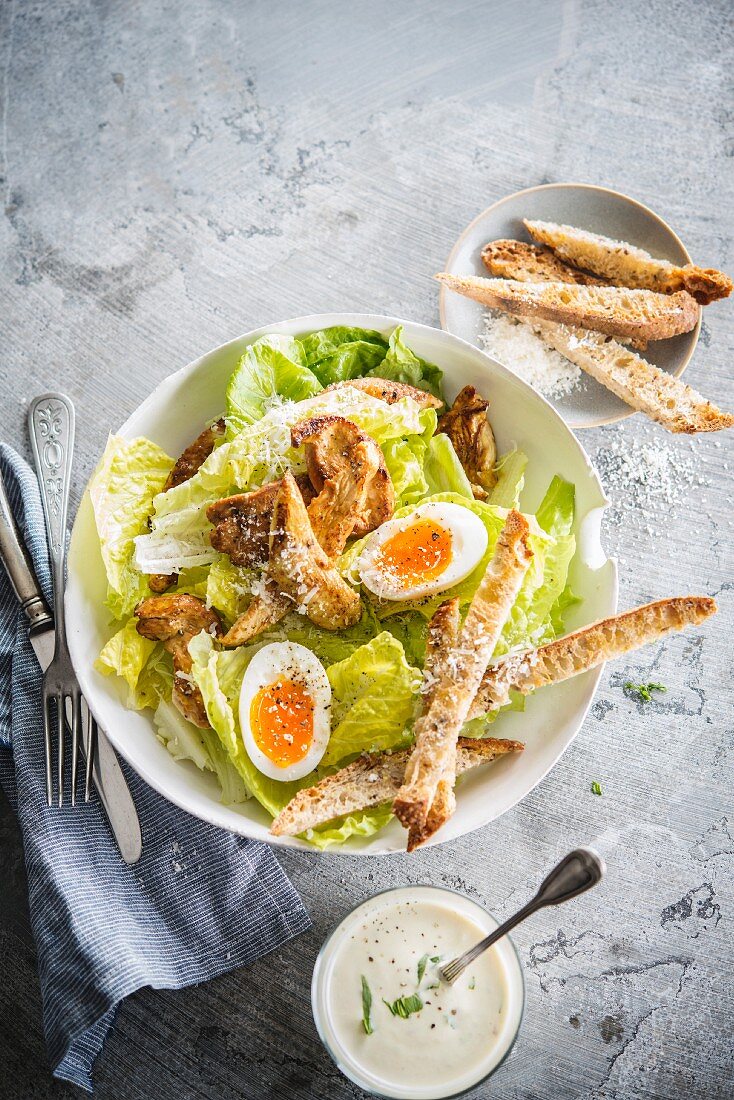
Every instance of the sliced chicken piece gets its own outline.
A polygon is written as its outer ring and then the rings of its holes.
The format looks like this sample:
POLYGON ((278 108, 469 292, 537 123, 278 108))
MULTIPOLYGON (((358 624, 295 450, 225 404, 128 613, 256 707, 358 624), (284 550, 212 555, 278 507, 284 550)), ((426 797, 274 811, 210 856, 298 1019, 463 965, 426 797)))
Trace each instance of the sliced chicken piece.
POLYGON ((134 613, 138 620, 137 630, 143 637, 163 643, 166 650, 172 654, 174 671, 173 702, 186 718, 200 728, 208 728, 209 724, 203 699, 199 689, 191 679, 192 659, 188 650, 188 642, 204 629, 218 639, 222 632, 222 624, 216 612, 208 608, 201 599, 189 594, 172 593, 148 598, 139 603, 134 613))
MULTIPOLYGON (((182 453, 172 468, 161 491, 166 492, 190 479, 199 469, 212 452, 218 439, 224 434, 226 426, 223 418, 205 429, 182 453)), ((174 573, 169 575, 161 574, 150 575, 148 583, 152 591, 159 593, 165 592, 176 580, 178 574, 174 573)))
MULTIPOLYGON (((311 531, 327 559, 334 559, 343 551, 349 536, 368 532, 392 516, 394 508, 394 490, 381 450, 374 440, 351 422, 339 417, 330 416, 309 419, 292 428, 292 443, 297 447, 304 444, 311 485, 318 493, 308 504, 307 513, 311 531)), ((207 514, 217 525, 210 537, 215 548, 227 553, 235 564, 252 565, 272 556, 273 537, 266 544, 265 523, 277 526, 273 518, 273 504, 284 483, 277 482, 250 493, 218 502, 210 507, 207 514)), ((293 605, 303 606, 306 602, 279 583, 269 565, 266 575, 265 590, 257 595, 226 636, 225 645, 243 644, 279 621, 293 605)), ((301 495, 305 501, 309 497, 301 484, 301 495)))
POLYGON ((448 435, 471 484, 476 499, 486 499, 498 479, 494 469, 497 457, 494 435, 486 413, 490 403, 480 396, 473 386, 467 385, 461 390, 450 409, 438 419, 438 431, 448 435))
POLYGON ((303 612, 317 625, 329 630, 341 629, 358 621, 361 611, 359 596, 342 578, 327 556, 314 531, 303 498, 293 477, 289 472, 281 481, 272 516, 269 554, 265 593, 256 595, 247 610, 221 640, 224 646, 236 646, 250 640, 262 630, 278 621, 291 607, 303 612))
MULTIPOLYGON (((238 494, 215 502, 207 508, 207 517, 215 526, 210 535, 211 545, 220 552, 227 554, 234 565, 251 568, 265 565, 268 557, 269 539, 273 507, 282 482, 277 480, 247 493, 238 494)), ((296 479, 305 502, 310 503, 314 495, 309 478, 304 474, 296 479)))
MULTIPOLYGON (((297 423, 291 430, 292 443, 296 448, 305 443, 305 456, 308 474, 314 489, 319 495, 309 506, 309 513, 319 540, 332 557, 334 552, 325 546, 321 533, 324 529, 320 517, 330 500, 337 501, 341 515, 351 518, 351 526, 344 536, 344 541, 336 553, 341 553, 349 536, 362 537, 393 516, 395 505, 395 493, 381 448, 371 437, 351 421, 337 416, 322 416, 297 423), (327 499, 320 502, 321 496, 330 481, 335 486, 327 499), (359 503, 364 481, 366 486, 363 501, 359 503), (350 507, 350 493, 355 507, 350 507)), ((329 542, 336 543, 331 536, 329 542)))
POLYGON ((286 474, 276 501, 272 521, 268 573, 281 591, 290 596, 316 625, 328 630, 339 630, 355 624, 360 617, 361 609, 359 594, 347 584, 329 560, 314 533, 305 505, 291 474, 286 474))
POLYGON ((338 382, 328 386, 327 390, 336 390, 349 386, 360 390, 375 398, 382 400, 389 404, 393 404, 405 397, 410 397, 422 408, 434 408, 438 409, 443 406, 443 402, 429 393, 407 384, 378 377, 371 376, 338 382))
POLYGON ((295 601, 280 591, 276 583, 265 574, 263 591, 254 596, 244 613, 236 621, 230 629, 220 640, 225 647, 234 647, 248 643, 264 631, 280 622, 287 612, 295 608, 295 601))

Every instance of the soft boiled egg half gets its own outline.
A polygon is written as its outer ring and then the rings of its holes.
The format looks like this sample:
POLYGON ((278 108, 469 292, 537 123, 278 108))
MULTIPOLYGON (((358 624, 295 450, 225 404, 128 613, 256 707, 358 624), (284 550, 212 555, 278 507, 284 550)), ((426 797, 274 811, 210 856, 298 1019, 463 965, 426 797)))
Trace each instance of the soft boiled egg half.
POLYGON ((421 505, 406 516, 385 522, 371 535, 358 560, 357 570, 365 587, 380 598, 390 600, 410 600, 445 591, 467 577, 477 566, 486 552, 489 537, 484 524, 472 511, 454 503, 435 502, 421 505))
POLYGON ((331 688, 323 665, 309 649, 297 643, 279 642, 266 645, 255 654, 245 672, 241 687, 239 708, 241 729, 245 748, 253 764, 265 775, 277 781, 290 781, 302 778, 318 765, 326 749, 330 734, 331 688))

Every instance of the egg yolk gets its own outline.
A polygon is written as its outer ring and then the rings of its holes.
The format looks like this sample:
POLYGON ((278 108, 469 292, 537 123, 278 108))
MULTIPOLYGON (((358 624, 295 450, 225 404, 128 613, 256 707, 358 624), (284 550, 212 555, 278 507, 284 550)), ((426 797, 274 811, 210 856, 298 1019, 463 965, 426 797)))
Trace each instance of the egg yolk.
POLYGON ((285 768, 294 763, 300 762, 310 749, 313 740, 314 712, 313 700, 302 683, 282 677, 260 689, 252 700, 250 708, 250 724, 255 742, 261 751, 278 767, 285 768))
POLYGON ((402 529, 385 541, 381 548, 379 564, 405 587, 438 578, 447 569, 452 557, 452 541, 451 532, 430 519, 423 518, 402 529))

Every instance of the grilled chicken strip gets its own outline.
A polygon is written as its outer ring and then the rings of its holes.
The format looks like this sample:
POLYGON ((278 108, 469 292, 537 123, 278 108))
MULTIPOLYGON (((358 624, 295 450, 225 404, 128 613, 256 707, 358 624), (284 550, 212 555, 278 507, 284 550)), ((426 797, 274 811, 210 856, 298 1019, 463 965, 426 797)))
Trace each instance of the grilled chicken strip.
POLYGON ((487 417, 488 401, 481 397, 473 386, 467 385, 461 390, 450 409, 438 419, 438 430, 448 435, 471 484, 475 498, 485 500, 498 480, 494 469, 497 457, 494 435, 487 417))
POLYGON ((191 594, 173 593, 148 598, 140 602, 135 609, 138 633, 149 639, 162 642, 165 648, 173 656, 174 682, 172 696, 173 702, 185 717, 199 728, 208 728, 210 724, 207 717, 203 699, 199 689, 190 678, 192 659, 188 650, 188 642, 203 629, 218 638, 222 633, 222 623, 215 610, 207 608, 203 601, 191 594))
POLYGON ((443 406, 443 402, 429 393, 407 384, 378 377, 371 376, 352 379, 335 383, 327 387, 326 391, 337 390, 347 387, 353 387, 389 404, 393 404, 405 397, 410 397, 422 408, 433 408, 438 409, 443 406))
MULTIPOLYGON (((326 558, 332 560, 342 553, 349 537, 369 532, 391 517, 394 511, 395 493, 381 450, 372 438, 350 421, 336 416, 310 418, 294 426, 291 433, 294 447, 304 446, 310 483, 317 494, 308 502, 307 515, 309 529, 326 558)), ((284 485, 283 480, 253 492, 218 502, 208 509, 208 518, 217 525, 210 537, 216 549, 228 553, 234 564, 251 565, 273 557, 273 546, 281 534, 279 525, 272 519, 274 502, 284 485), (265 525, 269 520, 274 526, 268 529, 269 541, 266 545, 265 525)), ((292 584, 278 581, 273 568, 268 567, 264 592, 257 595, 226 636, 224 645, 242 645, 282 618, 292 606, 292 584)), ((278 567, 286 576, 291 559, 284 556, 278 567)), ((295 605, 305 607, 306 601, 296 594, 295 605)), ((301 481, 302 497, 307 498, 301 481)))
MULTIPOLYGON (((172 468, 161 491, 166 492, 190 479, 198 470, 214 449, 217 441, 225 432, 225 420, 221 419, 205 429, 182 453, 172 468)), ((176 580, 178 574, 174 573, 169 575, 161 574, 150 575, 148 581, 151 590, 157 593, 165 592, 176 580)))
POLYGON ((309 478, 318 497, 309 507, 309 514, 322 546, 332 556, 320 534, 323 528, 317 517, 323 509, 323 502, 319 506, 319 498, 330 481, 340 486, 339 495, 346 501, 352 484, 354 504, 345 515, 349 515, 353 522, 342 544, 334 553, 341 553, 348 537, 362 537, 392 517, 395 505, 395 493, 381 448, 371 437, 351 421, 337 416, 314 417, 296 424, 291 431, 293 447, 305 446, 304 451, 309 478), (355 507, 363 478, 367 483, 365 501, 361 507, 355 507))
POLYGON ((275 623, 292 607, 302 611, 317 625, 329 630, 338 630, 355 623, 360 617, 360 600, 357 592, 348 585, 333 566, 316 536, 304 502, 293 475, 289 473, 281 480, 273 511, 270 534, 270 544, 265 594, 255 596, 248 608, 221 640, 224 646, 238 646, 250 640, 266 627, 275 623))
MULTIPOLYGON (((227 554, 234 565, 249 568, 265 566, 268 557, 269 539, 273 507, 282 482, 277 480, 246 493, 237 494, 217 501, 207 508, 207 517, 215 526, 210 535, 211 545, 220 552, 227 554)), ((306 475, 301 475, 296 480, 304 500, 308 504, 314 496, 310 481, 306 475)))

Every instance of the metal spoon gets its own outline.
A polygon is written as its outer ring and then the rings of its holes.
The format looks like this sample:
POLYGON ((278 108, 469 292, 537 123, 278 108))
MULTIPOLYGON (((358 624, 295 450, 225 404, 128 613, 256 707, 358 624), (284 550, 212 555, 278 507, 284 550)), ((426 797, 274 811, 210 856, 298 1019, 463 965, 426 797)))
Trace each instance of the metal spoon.
POLYGON ((601 856, 590 848, 578 848, 566 855, 546 877, 535 896, 512 917, 471 948, 439 969, 439 978, 451 985, 475 959, 509 932, 531 914, 544 907, 562 903, 586 891, 600 882, 606 872, 606 865, 601 856))

